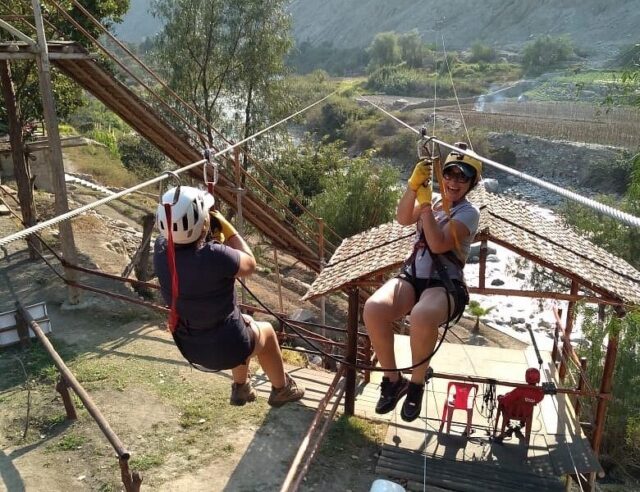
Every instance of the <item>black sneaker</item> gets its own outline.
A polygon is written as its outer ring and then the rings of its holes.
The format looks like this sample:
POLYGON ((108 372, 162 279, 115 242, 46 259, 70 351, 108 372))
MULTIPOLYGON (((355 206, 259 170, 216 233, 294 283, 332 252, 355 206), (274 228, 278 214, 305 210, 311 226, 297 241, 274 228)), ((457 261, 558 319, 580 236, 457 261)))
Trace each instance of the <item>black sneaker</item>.
POLYGON ((407 395, 401 410, 401 418, 405 421, 410 422, 416 419, 420 415, 423 395, 424 391, 424 385, 410 382, 408 386, 407 395))
POLYGON ((392 382, 386 377, 382 377, 381 388, 381 395, 376 405, 375 412, 378 414, 385 414, 393 410, 398 402, 407 392, 409 381, 405 378, 401 376, 396 382, 392 382))

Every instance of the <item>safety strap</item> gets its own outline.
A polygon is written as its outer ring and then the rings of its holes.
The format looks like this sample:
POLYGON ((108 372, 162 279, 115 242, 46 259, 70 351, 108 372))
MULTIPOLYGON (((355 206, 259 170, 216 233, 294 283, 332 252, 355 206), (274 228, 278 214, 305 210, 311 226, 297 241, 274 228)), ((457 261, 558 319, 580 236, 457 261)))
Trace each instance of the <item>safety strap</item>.
POLYGON ((172 334, 175 332, 179 318, 177 310, 177 301, 179 294, 179 288, 178 275, 176 266, 175 249, 172 233, 172 223, 171 210, 172 204, 168 203, 164 203, 165 215, 166 215, 168 235, 167 256, 170 278, 171 276, 171 302, 168 325, 172 334))

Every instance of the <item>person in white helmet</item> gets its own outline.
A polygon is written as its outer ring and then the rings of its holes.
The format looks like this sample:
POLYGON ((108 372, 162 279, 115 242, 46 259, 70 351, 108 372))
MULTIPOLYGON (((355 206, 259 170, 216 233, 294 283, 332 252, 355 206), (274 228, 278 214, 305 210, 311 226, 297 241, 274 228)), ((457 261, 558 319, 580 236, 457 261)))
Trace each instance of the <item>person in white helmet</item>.
POLYGON ((273 385, 268 404, 277 407, 303 397, 304 389, 285 372, 277 338, 272 326, 266 322, 256 322, 250 316, 241 314, 235 296, 235 278, 249 276, 255 271, 256 262, 250 247, 220 212, 211 210, 214 204, 213 195, 190 186, 178 186, 167 191, 163 196, 156 215, 158 229, 161 233, 156 241, 154 251, 154 266, 165 302, 171 307, 170 328, 177 346, 184 357, 192 364, 211 370, 231 369, 233 380, 230 401, 231 405, 242 405, 256 399, 256 392, 248 380, 248 360, 255 355, 273 385), (214 235, 208 237, 212 221, 215 225, 214 235))
MULTIPOLYGON (((433 353, 437 341, 439 325, 459 317, 468 301, 468 295, 464 281, 463 268, 479 223, 480 211, 465 198, 469 192, 481 179, 482 163, 472 152, 464 153, 453 151, 448 156, 443 167, 442 197, 432 197, 431 160, 418 161, 408 182, 408 186, 397 207, 397 221, 403 225, 416 224, 417 231, 413 251, 399 275, 389 280, 368 299, 364 307, 363 318, 373 346, 381 366, 386 369, 381 384, 381 394, 375 411, 381 415, 392 411, 403 396, 407 394, 400 416, 406 421, 414 421, 420 414, 425 378, 429 373, 429 358, 433 353), (393 323, 409 313, 412 365, 416 365, 409 381, 397 371, 394 349, 393 323)), ((458 142, 457 147, 466 150, 466 144, 458 142)))

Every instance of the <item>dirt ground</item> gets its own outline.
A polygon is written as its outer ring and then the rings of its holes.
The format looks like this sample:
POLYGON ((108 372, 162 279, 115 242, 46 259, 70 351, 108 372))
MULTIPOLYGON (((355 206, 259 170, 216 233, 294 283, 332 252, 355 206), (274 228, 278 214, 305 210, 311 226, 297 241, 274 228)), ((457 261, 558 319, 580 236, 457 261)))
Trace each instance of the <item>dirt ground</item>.
MULTIPOLYGON (((312 419, 314 412, 296 404, 273 410, 262 400, 240 408, 228 406, 229 375, 194 372, 181 358, 164 326, 164 318, 156 313, 125 302, 85 292, 79 308, 66 305, 67 289, 43 262, 29 260, 23 241, 9 243, 0 253, 0 312, 11 310, 16 298, 26 305, 46 300, 53 328, 52 342, 132 454, 131 468, 143 471, 143 489, 165 491, 182 490, 197 491, 226 490, 241 491, 278 489, 312 419)), ((66 421, 61 399, 54 390, 56 373, 43 349, 34 344, 27 352, 15 347, 0 349, 0 444, 0 490, 73 490, 120 491, 121 483, 113 450, 76 397, 80 418, 74 422, 66 421)), ((374 472, 383 426, 372 423, 358 423, 355 429, 341 422, 329 435, 302 488, 308 490, 367 490, 376 477, 374 472)), ((98 211, 74 220, 74 233, 82 264, 120 275, 140 237, 131 220, 112 211, 98 211)), ((283 310, 289 314, 301 307, 317 314, 317 306, 300 303, 302 281, 311 282, 311 273, 298 270, 293 260, 282 255, 281 271, 298 281, 283 281, 283 310)), ((471 332, 467 321, 450 333, 448 341, 497 345, 521 343, 482 328, 480 336, 471 332)), ((272 267, 250 281, 250 285, 266 304, 277 309, 279 300, 272 267)), ((344 319, 346 304, 340 295, 328 302, 331 322, 340 325, 344 319)), ((110 281, 80 278, 94 286, 131 296, 129 288, 110 281)), ((0 238, 19 230, 11 216, 1 216, 0 238)), ((57 235, 47 231, 43 235, 55 245, 57 235)), ((272 263, 272 257, 263 252, 262 265, 272 263)))

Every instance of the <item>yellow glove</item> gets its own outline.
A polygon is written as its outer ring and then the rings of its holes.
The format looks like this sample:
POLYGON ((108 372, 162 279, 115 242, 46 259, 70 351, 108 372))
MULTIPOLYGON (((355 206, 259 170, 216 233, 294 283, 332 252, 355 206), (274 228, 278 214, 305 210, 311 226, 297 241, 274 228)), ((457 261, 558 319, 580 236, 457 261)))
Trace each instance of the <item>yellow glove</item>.
POLYGON ((432 196, 432 189, 431 185, 427 186, 420 186, 416 192, 416 197, 419 205, 431 204, 432 196))
POLYGON ((211 231, 214 238, 220 240, 220 242, 224 242, 227 238, 228 239, 237 234, 237 230, 229 223, 219 211, 215 210, 209 212, 211 223, 211 231))
POLYGON ((411 190, 417 192, 420 187, 424 185, 431 188, 432 168, 432 163, 427 159, 421 159, 416 165, 411 176, 408 181, 408 185, 411 190))

